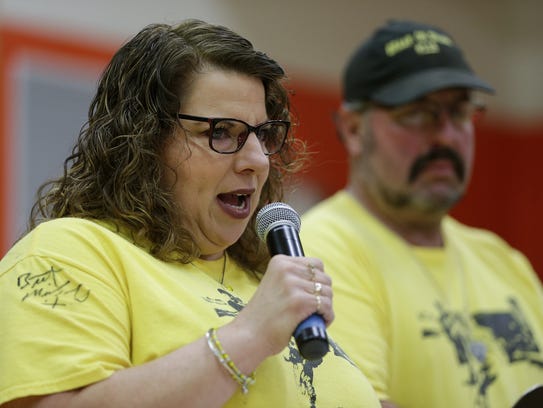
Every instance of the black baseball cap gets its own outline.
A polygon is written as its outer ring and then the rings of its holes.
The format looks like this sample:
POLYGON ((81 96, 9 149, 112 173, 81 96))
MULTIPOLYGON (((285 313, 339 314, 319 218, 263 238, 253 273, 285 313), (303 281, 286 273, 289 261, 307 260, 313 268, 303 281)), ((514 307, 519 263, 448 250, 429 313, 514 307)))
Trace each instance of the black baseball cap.
POLYGON ((494 89, 475 74, 464 58, 463 53, 450 35, 435 26, 406 20, 390 20, 387 24, 375 31, 355 52, 350 59, 344 72, 343 83, 344 100, 348 102, 364 102, 371 101, 387 106, 395 106, 413 101, 428 93, 442 89, 454 87, 460 87, 478 90, 494 94, 494 89))

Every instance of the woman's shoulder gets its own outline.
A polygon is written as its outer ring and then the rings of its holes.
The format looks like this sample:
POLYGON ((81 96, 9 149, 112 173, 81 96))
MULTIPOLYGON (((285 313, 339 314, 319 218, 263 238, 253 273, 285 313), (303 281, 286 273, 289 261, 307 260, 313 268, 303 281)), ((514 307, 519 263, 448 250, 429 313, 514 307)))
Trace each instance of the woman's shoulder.
POLYGON ((54 239, 58 240, 65 239, 75 239, 72 243, 79 241, 86 242, 91 239, 98 239, 107 241, 112 240, 126 239, 129 235, 116 223, 109 221, 71 217, 65 217, 42 222, 27 234, 23 239, 28 238, 32 240, 47 240, 54 239))
POLYGON ((26 257, 33 256, 49 257, 58 256, 68 257, 73 256, 80 256, 85 253, 107 252, 110 248, 125 245, 133 245, 128 236, 122 234, 120 228, 116 227, 114 223, 73 217, 68 217, 44 221, 26 234, 14 244, 2 260, 2 263, 14 263, 26 257))

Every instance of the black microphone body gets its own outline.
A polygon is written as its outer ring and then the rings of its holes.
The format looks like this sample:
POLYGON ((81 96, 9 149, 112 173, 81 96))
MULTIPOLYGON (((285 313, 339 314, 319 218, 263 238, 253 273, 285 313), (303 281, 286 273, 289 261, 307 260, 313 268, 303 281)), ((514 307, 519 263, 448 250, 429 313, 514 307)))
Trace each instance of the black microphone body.
POLYGON ((297 231, 290 225, 287 224, 283 225, 279 225, 271 229, 268 233, 266 239, 267 246, 271 256, 278 254, 282 254, 292 256, 304 256, 304 254, 297 231))
MULTIPOLYGON (((261 239, 266 242, 270 255, 273 256, 279 254, 291 256, 304 256, 304 254, 298 233, 300 222, 298 214, 289 205, 282 203, 272 203, 262 208, 258 214, 256 221, 258 234, 261 239)), ((315 360, 322 357, 328 352, 329 348, 325 322, 321 315, 315 313, 299 324, 293 333, 298 349, 303 357, 308 360, 315 360)))

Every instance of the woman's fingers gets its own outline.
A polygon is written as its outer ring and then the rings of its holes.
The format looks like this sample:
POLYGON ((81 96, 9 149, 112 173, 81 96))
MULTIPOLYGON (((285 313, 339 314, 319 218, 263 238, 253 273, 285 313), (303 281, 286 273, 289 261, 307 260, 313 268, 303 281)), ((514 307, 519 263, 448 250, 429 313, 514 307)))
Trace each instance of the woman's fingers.
POLYGON ((331 279, 323 270, 323 262, 316 258, 302 257, 292 257, 284 255, 275 255, 270 261, 266 272, 256 292, 239 316, 249 324, 254 332, 265 335, 260 337, 267 339, 267 345, 274 353, 278 352, 286 346, 296 326, 312 314, 317 313, 322 315, 327 326, 331 323, 334 317, 332 306, 332 294, 331 279))

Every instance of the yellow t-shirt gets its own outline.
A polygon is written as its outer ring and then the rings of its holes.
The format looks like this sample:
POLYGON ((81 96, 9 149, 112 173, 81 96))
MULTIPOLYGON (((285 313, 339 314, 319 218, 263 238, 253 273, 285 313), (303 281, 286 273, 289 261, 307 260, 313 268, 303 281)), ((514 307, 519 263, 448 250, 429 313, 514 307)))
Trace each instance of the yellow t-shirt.
POLYGON ((393 401, 403 408, 455 408, 462 407, 509 408, 531 385, 543 383, 543 294, 540 281, 524 256, 511 248, 493 233, 465 226, 448 217, 443 224, 446 245, 444 249, 411 247, 375 219, 346 192, 342 190, 303 214, 300 234, 305 254, 320 257, 333 280, 335 320, 329 331, 366 375, 374 387, 380 399, 393 401))
MULTIPOLYGON (((87 220, 64 218, 43 223, 15 245, 0 262, 0 311, 1 329, 0 354, 0 403, 24 396, 50 394, 80 387, 105 379, 116 371, 156 359, 203 336, 210 327, 220 327, 235 317, 255 291, 258 281, 239 267, 231 259, 227 261, 223 286, 219 282, 223 266, 222 260, 208 262, 199 260, 190 264, 168 263, 160 261, 105 225, 87 220)), ((378 407, 378 400, 367 380, 333 341, 331 351, 320 360, 308 361, 301 358, 293 340, 281 354, 266 359, 256 370, 256 382, 246 395, 236 391, 226 407, 378 407)))

